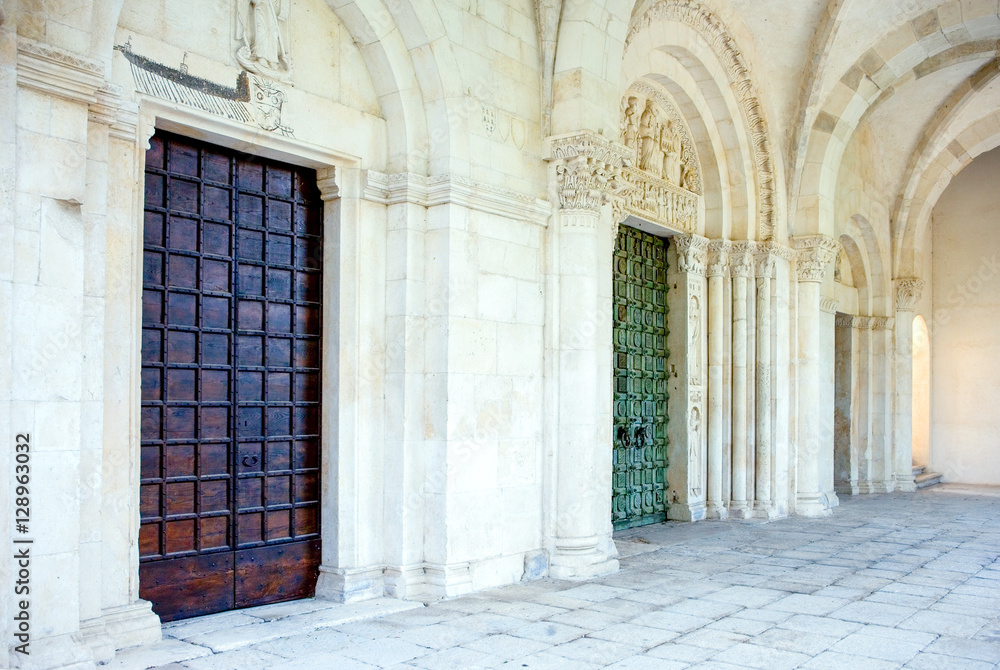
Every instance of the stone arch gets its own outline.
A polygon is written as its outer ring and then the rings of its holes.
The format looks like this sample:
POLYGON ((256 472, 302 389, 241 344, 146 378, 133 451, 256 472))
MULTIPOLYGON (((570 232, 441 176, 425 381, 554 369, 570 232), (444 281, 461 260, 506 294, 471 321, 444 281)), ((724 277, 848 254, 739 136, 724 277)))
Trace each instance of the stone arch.
POLYGON ((1000 111, 994 111, 973 123, 937 152, 924 170, 918 174, 914 172, 906 191, 911 194, 896 223, 899 237, 896 241, 896 276, 916 276, 922 258, 923 246, 927 228, 930 224, 932 211, 938 199, 953 178, 976 157, 1000 145, 1000 111))
POLYGON ((846 233, 841 235, 839 239, 851 270, 854 286, 858 293, 858 312, 862 314, 870 313, 869 267, 866 261, 866 256, 853 237, 846 233))
MULTIPOLYGON (((832 233, 834 226, 834 190, 842 157, 855 130, 874 105, 901 85, 941 68, 996 50, 996 41, 977 37, 989 36, 997 16, 995 6, 991 15, 972 8, 963 11, 960 0, 954 0, 901 25, 861 55, 832 88, 815 114, 803 119, 792 186, 796 210, 804 214, 800 219, 806 226, 795 234, 832 233)), ((814 94, 823 81, 815 81, 814 94)))
MULTIPOLYGON (((847 219, 842 229, 841 241, 848 240, 858 255, 859 260, 863 265, 865 273, 865 287, 863 295, 859 286, 859 311, 865 315, 876 316, 890 315, 892 313, 890 279, 886 271, 887 265, 884 261, 884 255, 875 230, 867 217, 856 213, 847 219)), ((852 271, 856 268, 852 259, 852 271)))

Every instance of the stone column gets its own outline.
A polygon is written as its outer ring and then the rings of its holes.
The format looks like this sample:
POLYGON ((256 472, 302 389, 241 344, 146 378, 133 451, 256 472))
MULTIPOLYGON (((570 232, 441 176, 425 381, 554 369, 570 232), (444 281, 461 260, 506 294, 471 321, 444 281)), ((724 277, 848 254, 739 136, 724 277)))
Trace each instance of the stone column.
POLYGON ((732 500, 730 506, 730 514, 736 518, 749 518, 750 512, 747 495, 747 430, 748 416, 747 361, 748 327, 747 318, 748 278, 752 272, 753 264, 752 243, 742 242, 733 245, 730 254, 730 271, 732 278, 733 319, 732 336, 733 381, 732 452, 732 500))
POLYGON ((925 281, 915 278, 899 278, 895 280, 896 302, 896 315, 894 323, 894 363, 895 391, 894 396, 892 446, 894 477, 897 489, 903 491, 916 491, 912 470, 912 334, 913 310, 920 297, 925 281))
POLYGON ((837 315, 835 321, 836 330, 835 343, 835 406, 834 427, 835 449, 835 490, 837 494, 854 495, 859 494, 858 481, 858 464, 857 413, 855 387, 859 368, 858 341, 857 329, 855 325, 856 317, 845 315, 837 315))
POLYGON ((771 324, 772 318, 771 295, 775 259, 769 249, 756 254, 756 409, 755 413, 756 429, 756 463, 754 517, 773 518, 775 511, 772 488, 773 466, 772 460, 773 440, 771 416, 772 404, 772 355, 771 324))
POLYGON ((600 327, 611 315, 601 313, 601 284, 611 279, 611 256, 603 254, 602 236, 607 236, 612 226, 610 208, 602 205, 622 187, 615 174, 624 161, 613 145, 598 136, 584 133, 550 139, 550 182, 555 186, 559 207, 551 233, 554 246, 556 282, 553 310, 558 332, 551 357, 556 378, 555 465, 554 499, 556 506, 548 522, 550 537, 550 574, 557 578, 585 578, 616 570, 619 564, 611 537, 611 490, 612 444, 600 438, 610 434, 610 426, 598 425, 610 415, 611 393, 609 379, 600 378, 601 357, 610 355, 611 332, 600 327))
POLYGON ((725 273, 728 260, 729 243, 724 240, 716 240, 709 243, 707 275, 708 281, 708 448, 707 460, 708 470, 707 517, 715 519, 725 519, 728 515, 726 503, 723 499, 723 448, 725 424, 723 397, 726 391, 724 380, 724 322, 725 273))
POLYGON ((857 361, 854 371, 854 390, 852 402, 852 428, 855 450, 857 483, 858 493, 872 493, 872 388, 874 363, 871 331, 874 319, 865 315, 853 318, 853 326, 857 347, 857 361))
POLYGON ((668 348, 670 352, 669 416, 679 418, 668 423, 668 459, 669 519, 695 521, 706 517, 706 474, 704 408, 705 366, 704 346, 705 318, 704 311, 705 280, 708 240, 696 235, 673 237, 668 252, 668 280, 670 284, 668 320, 668 348))
POLYGON ((827 491, 823 481, 823 462, 833 463, 833 435, 822 433, 821 412, 832 412, 832 407, 822 407, 820 402, 821 364, 821 284, 828 268, 837 255, 840 245, 833 239, 820 235, 792 238, 792 245, 797 251, 796 267, 798 282, 797 311, 798 353, 796 372, 798 399, 797 427, 798 451, 796 490, 796 512, 805 516, 821 516, 829 514, 833 503, 833 490, 827 491))
POLYGON ((893 329, 894 319, 890 317, 874 317, 872 321, 871 342, 871 409, 870 418, 871 430, 870 469, 870 484, 869 489, 871 493, 887 493, 896 489, 893 463, 891 425, 892 413, 892 371, 893 329))

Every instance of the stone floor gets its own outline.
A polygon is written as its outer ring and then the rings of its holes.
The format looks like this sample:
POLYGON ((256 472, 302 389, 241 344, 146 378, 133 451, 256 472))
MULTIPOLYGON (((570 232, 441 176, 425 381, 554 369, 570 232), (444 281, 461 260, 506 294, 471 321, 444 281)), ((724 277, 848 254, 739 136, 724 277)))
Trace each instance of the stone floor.
POLYGON ((651 526, 616 534, 622 569, 619 573, 584 583, 542 579, 424 606, 385 599, 353 605, 338 605, 312 600, 209 616, 165 626, 163 643, 120 652, 106 669, 202 670, 428 668, 678 668, 797 668, 984 668, 1000 668, 1000 488, 943 485, 915 493, 845 499, 832 517, 819 520, 793 518, 769 522, 707 522, 651 526))

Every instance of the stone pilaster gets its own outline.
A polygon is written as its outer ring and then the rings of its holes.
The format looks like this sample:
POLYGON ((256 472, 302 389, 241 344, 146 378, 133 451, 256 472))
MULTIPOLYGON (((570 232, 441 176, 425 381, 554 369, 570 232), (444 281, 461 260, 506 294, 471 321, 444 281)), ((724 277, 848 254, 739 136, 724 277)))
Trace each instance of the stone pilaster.
POLYGON ((912 335, 913 310, 921 295, 925 282, 916 278, 896 278, 895 283, 895 302, 896 314, 894 322, 894 381, 892 450, 894 477, 897 489, 903 491, 912 491, 916 490, 912 472, 912 374, 913 358, 912 335))
POLYGON ((732 489, 730 513, 734 518, 748 518, 751 512, 747 494, 748 468, 748 388, 747 384, 748 338, 747 304, 749 278, 753 271, 753 245, 749 242, 739 242, 732 245, 729 258, 732 281, 732 320, 732 404, 733 408, 732 425, 732 489))
POLYGON ((791 238, 792 247, 797 250, 796 267, 798 283, 797 309, 798 357, 797 361, 798 423, 798 454, 796 488, 796 513, 808 516, 828 515, 836 502, 832 479, 833 447, 832 421, 828 431, 820 416, 821 412, 829 412, 831 408, 821 403, 822 364, 821 345, 821 284, 840 247, 838 242, 824 235, 791 238))
POLYGON ((672 370, 669 381, 669 414, 683 419, 668 422, 668 459, 669 519, 691 521, 705 518, 707 478, 705 409, 706 365, 704 337, 707 319, 705 314, 706 266, 708 258, 708 239, 695 235, 673 237, 668 252, 668 280, 675 293, 668 316, 668 348, 671 352, 672 370))
POLYGON ((852 431, 855 442, 855 455, 856 485, 859 493, 873 493, 874 470, 872 463, 872 442, 873 434, 872 425, 874 364, 872 330, 874 318, 866 316, 858 316, 853 319, 853 327, 857 349, 856 363, 852 377, 855 389, 852 405, 852 431))
POLYGON ((896 489, 894 473, 892 446, 892 367, 893 335, 894 317, 872 317, 871 344, 872 351, 871 380, 871 477, 869 489, 873 493, 887 493, 896 489))

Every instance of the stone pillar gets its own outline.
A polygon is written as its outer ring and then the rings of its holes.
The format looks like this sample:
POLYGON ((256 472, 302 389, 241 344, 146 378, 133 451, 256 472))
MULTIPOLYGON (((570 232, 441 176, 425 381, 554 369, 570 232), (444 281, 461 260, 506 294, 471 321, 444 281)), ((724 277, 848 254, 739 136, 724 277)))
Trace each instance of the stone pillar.
POLYGON ((748 325, 747 320, 748 278, 752 272, 753 259, 751 242, 734 243, 730 253, 730 271, 732 278, 733 319, 732 336, 732 404, 733 408, 732 425, 732 491, 730 513, 734 518, 747 518, 751 515, 747 495, 748 466, 747 441, 748 409, 747 366, 748 325))
POLYGON ((920 297, 925 281, 915 278, 899 278, 895 281, 896 301, 896 315, 894 323, 894 363, 895 391, 893 399, 893 434, 892 445, 894 477, 897 489, 903 491, 916 491, 912 470, 912 334, 913 310, 920 297))
POLYGON ((792 245, 797 251, 796 267, 798 282, 797 310, 798 354, 796 370, 798 399, 797 426, 798 454, 796 486, 796 512, 806 516, 827 516, 835 502, 835 493, 826 489, 823 474, 824 462, 829 463, 832 473, 833 453, 833 435, 823 431, 820 412, 829 412, 832 416, 832 407, 823 407, 821 401, 821 284, 828 268, 837 255, 840 245, 833 239, 820 235, 792 238, 792 245))
POLYGON ((673 237, 668 252, 668 279, 670 286, 668 320, 668 348, 670 352, 669 415, 679 419, 668 422, 668 463, 667 474, 669 494, 668 517, 675 520, 694 521, 706 518, 706 486, 707 466, 705 454, 704 393, 706 374, 704 348, 705 316, 704 312, 705 280, 708 240, 696 235, 673 237))
POLYGON ((764 518, 773 518, 775 514, 772 485, 773 473, 773 439, 771 415, 772 407, 772 368, 773 364, 771 330, 772 314, 771 297, 775 260, 771 251, 767 250, 756 255, 756 406, 755 416, 756 428, 756 462, 754 516, 764 518))
POLYGON ((708 444, 707 462, 708 468, 707 517, 714 519, 725 519, 728 515, 726 502, 723 498, 723 486, 724 470, 723 447, 725 426, 724 405, 725 384, 724 379, 724 322, 725 275, 728 259, 729 242, 717 239, 709 244, 708 264, 707 268, 708 286, 708 444))
POLYGON ((873 493, 872 481, 873 475, 872 462, 872 388, 874 363, 871 331, 874 319, 865 315, 853 318, 853 328, 855 335, 857 357, 854 371, 854 390, 852 402, 852 430, 854 441, 855 468, 857 477, 856 482, 859 493, 873 493))
POLYGON ((894 474, 891 433, 892 391, 892 344, 894 319, 890 317, 872 317, 871 346, 871 402, 870 419, 871 429, 870 452, 870 483, 868 488, 871 493, 887 493, 896 489, 894 474))
POLYGON ((605 139, 583 133, 550 139, 550 182, 555 186, 559 208, 549 238, 554 246, 556 281, 553 310, 558 332, 550 357, 556 378, 555 463, 554 501, 555 508, 547 523, 550 534, 550 574, 557 578, 585 578, 617 570, 616 550, 611 539, 611 491, 612 443, 601 438, 610 435, 610 425, 600 424, 611 415, 611 379, 601 378, 602 356, 610 356, 611 330, 600 327, 611 315, 602 313, 602 284, 611 282, 611 257, 602 241, 612 228, 610 207, 604 207, 610 195, 615 195, 622 184, 615 177, 624 160, 605 139))
POLYGON ((855 391, 859 365, 857 329, 855 325, 856 318, 848 315, 837 315, 835 321, 836 330, 835 343, 835 411, 834 416, 835 462, 834 468, 835 480, 835 492, 839 494, 854 495, 859 494, 858 479, 858 470, 857 409, 855 405, 855 391))

